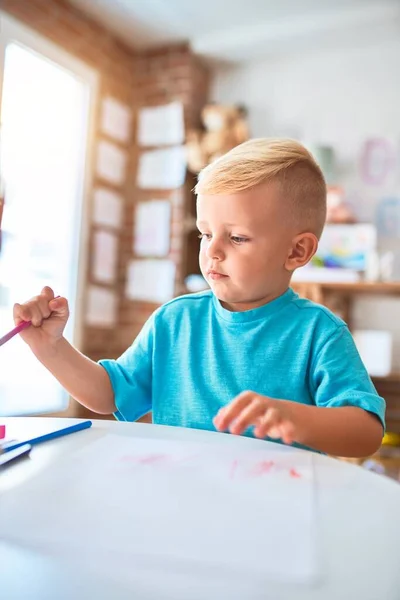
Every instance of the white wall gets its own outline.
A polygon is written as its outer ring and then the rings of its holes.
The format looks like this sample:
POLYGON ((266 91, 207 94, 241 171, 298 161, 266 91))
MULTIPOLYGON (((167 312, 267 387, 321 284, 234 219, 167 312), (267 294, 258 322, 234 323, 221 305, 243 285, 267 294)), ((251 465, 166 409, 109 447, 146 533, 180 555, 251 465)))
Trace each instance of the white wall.
MULTIPOLYGON (((249 123, 252 137, 271 136, 285 136, 294 137, 305 142, 332 145, 335 149, 337 156, 339 183, 345 184, 349 199, 353 204, 360 220, 373 220, 376 203, 385 193, 400 193, 400 169, 383 190, 364 185, 359 175, 358 162, 363 141, 372 136, 385 136, 400 144, 400 40, 388 40, 358 47, 338 49, 322 49, 314 53, 293 53, 233 67, 220 67, 215 70, 212 88, 212 100, 223 103, 240 103, 246 105, 249 111, 249 123)), ((394 368, 400 371, 400 299, 374 298, 357 300, 354 312, 355 327, 393 330, 395 339, 394 368)), ((400 259, 400 241, 390 242, 390 247, 397 249, 400 259)))
POLYGON ((249 109, 249 120, 253 136, 284 135, 294 135, 303 137, 313 142, 330 143, 336 146, 353 145, 374 134, 392 135, 400 132, 400 40, 360 48, 330 49, 310 54, 289 55, 278 58, 249 63, 236 67, 223 67, 216 69, 212 87, 213 100, 224 102, 243 102, 249 109))
POLYGON ((289 55, 260 62, 249 63, 235 68, 221 68, 216 70, 212 90, 213 100, 225 103, 240 102, 248 107, 251 133, 253 137, 276 135, 294 137, 306 143, 332 145, 336 152, 338 182, 345 184, 349 199, 355 206, 359 220, 372 220, 376 201, 385 193, 391 193, 399 190, 399 181, 390 180, 385 188, 377 189, 364 185, 360 178, 357 166, 363 142, 371 136, 388 136, 398 144, 400 140, 400 40, 358 48, 348 48, 341 50, 321 50, 312 54, 289 55))

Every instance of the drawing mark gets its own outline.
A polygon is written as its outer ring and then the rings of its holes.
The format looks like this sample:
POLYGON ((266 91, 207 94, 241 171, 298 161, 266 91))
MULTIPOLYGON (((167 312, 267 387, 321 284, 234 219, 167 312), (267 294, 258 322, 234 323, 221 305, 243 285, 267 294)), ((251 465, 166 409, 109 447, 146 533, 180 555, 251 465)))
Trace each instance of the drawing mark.
POLYGON ((265 461, 265 460, 258 463, 257 463, 251 473, 255 476, 261 476, 269 473, 274 465, 274 461, 265 461))
POLYGON ((301 478, 301 475, 293 468, 291 468, 290 471, 290 477, 295 478, 301 478))
POLYGON ((120 458, 120 462, 124 462, 137 463, 144 465, 149 464, 153 464, 163 462, 170 460, 170 456, 166 454, 149 454, 151 455, 135 456, 126 455, 120 458))

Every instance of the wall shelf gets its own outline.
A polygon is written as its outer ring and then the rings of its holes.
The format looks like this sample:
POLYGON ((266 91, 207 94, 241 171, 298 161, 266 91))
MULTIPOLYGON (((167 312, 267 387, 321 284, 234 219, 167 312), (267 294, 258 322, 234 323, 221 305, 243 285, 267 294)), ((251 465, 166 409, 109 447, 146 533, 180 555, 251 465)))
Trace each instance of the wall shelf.
MULTIPOLYGON (((400 282, 367 282, 347 283, 325 282, 292 282, 291 287, 301 296, 322 304, 326 306, 345 321, 351 330, 351 321, 352 305, 354 298, 360 295, 380 295, 400 299, 400 282)), ((386 417, 387 430, 393 432, 400 433, 400 372, 394 372, 385 377, 370 376, 378 392, 386 401, 387 406, 386 417)))
POLYGON ((400 295, 400 282, 361 282, 349 283, 327 282, 299 282, 293 281, 291 287, 296 291, 306 289, 317 288, 323 291, 329 291, 352 294, 367 294, 400 295))

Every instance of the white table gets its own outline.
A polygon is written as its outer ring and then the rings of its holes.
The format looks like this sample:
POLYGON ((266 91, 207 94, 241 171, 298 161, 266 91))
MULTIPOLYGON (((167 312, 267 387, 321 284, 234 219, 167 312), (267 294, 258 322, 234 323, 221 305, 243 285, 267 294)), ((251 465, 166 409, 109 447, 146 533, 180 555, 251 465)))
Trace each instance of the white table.
MULTIPOLYGON (((73 597, 78 600, 109 598, 113 600, 132 598, 160 600, 166 598, 187 600, 201 598, 258 599, 267 598, 273 600, 359 600, 398 600, 400 596, 400 486, 395 482, 347 463, 316 454, 317 515, 322 581, 314 589, 294 588, 289 594, 275 585, 261 590, 252 582, 247 582, 245 587, 239 582, 223 582, 198 572, 180 574, 139 572, 135 586, 128 590, 109 577, 92 579, 83 573, 71 573, 71 569, 47 556, 9 545, 0 540, 0 595, 8 600, 61 600, 73 597)), ((72 452, 101 437, 107 432, 158 439, 185 440, 237 445, 244 449, 259 447, 260 441, 217 433, 144 424, 95 420, 91 429, 42 444, 34 448, 29 459, 24 459, 0 473, 0 495, 17 485, 23 494, 26 481, 68 452, 72 452)), ((1 419, 8 426, 30 430, 30 418, 1 419)), ((75 420, 61 419, 58 424, 70 424, 75 420)), ((7 517, 0 512, 0 518, 7 517)))

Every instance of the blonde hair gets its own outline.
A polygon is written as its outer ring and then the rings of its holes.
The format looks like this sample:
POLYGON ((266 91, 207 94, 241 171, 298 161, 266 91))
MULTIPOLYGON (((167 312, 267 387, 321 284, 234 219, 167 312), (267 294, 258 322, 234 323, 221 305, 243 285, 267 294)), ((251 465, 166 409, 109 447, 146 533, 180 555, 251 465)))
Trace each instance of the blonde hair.
POLYGON ((195 194, 216 194, 237 193, 248 190, 261 184, 274 181, 278 182, 282 198, 288 201, 288 207, 298 226, 304 231, 311 231, 319 238, 324 227, 326 216, 326 184, 322 171, 310 152, 299 142, 289 139, 276 139, 260 138, 250 140, 237 146, 207 166, 200 172, 195 190, 195 194))

